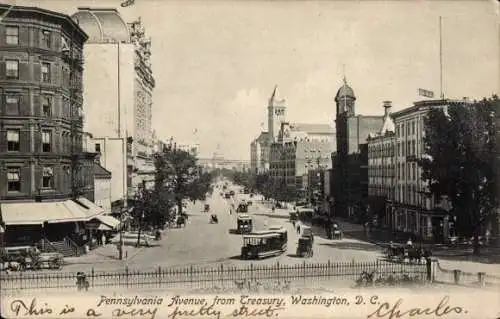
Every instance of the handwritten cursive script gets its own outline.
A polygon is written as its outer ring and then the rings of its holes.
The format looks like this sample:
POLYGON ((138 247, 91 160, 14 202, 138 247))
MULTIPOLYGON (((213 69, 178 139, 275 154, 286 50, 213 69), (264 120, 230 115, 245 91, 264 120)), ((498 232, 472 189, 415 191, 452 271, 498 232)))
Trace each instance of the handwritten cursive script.
POLYGON ((181 318, 192 317, 199 318, 203 316, 216 317, 214 318, 220 319, 221 313, 220 311, 216 310, 213 309, 213 305, 209 306, 204 305, 199 308, 195 309, 183 310, 181 310, 179 306, 176 306, 176 307, 172 313, 168 314, 168 318, 172 319, 181 318))
POLYGON ((269 317, 275 317, 279 311, 285 309, 284 307, 279 307, 275 305, 271 305, 265 308, 251 308, 244 305, 238 309, 232 310, 234 311, 230 314, 234 317, 262 317, 260 316, 269 317))
POLYGON ((126 307, 128 308, 117 308, 112 311, 112 316, 115 317, 123 317, 127 318, 136 317, 142 317, 149 316, 149 319, 154 319, 158 310, 158 308, 130 308, 126 307))
POLYGON ((127 7, 133 5, 135 2, 135 0, 127 0, 121 3, 121 7, 127 7))
POLYGON ((45 302, 44 306, 37 306, 37 299, 33 298, 28 306, 24 301, 20 299, 16 299, 11 302, 10 307, 12 312, 17 316, 41 316, 50 315, 54 312, 45 302))
POLYGON ((444 296, 440 301, 437 306, 433 307, 423 308, 416 307, 405 310, 401 310, 403 303, 403 299, 399 299, 393 306, 389 302, 385 302, 379 305, 379 307, 372 313, 367 316, 367 318, 372 318, 370 317, 393 319, 396 318, 408 317, 412 317, 416 316, 420 318, 422 316, 427 316, 440 317, 448 315, 451 313, 456 314, 466 314, 468 310, 466 310, 461 307, 455 306, 453 307, 448 305, 449 301, 449 296, 444 296))

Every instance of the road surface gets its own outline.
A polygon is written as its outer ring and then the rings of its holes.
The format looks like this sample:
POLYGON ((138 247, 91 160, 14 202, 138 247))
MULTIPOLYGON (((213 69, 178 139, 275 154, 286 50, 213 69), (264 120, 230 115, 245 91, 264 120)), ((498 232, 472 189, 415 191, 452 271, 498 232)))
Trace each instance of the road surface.
POLYGON ((250 208, 248 213, 253 219, 253 226, 256 231, 266 229, 266 225, 280 225, 288 229, 288 252, 279 256, 253 261, 239 260, 242 243, 242 235, 230 234, 228 230, 236 228, 236 213, 229 214, 231 200, 224 199, 217 191, 206 201, 212 209, 209 213, 203 212, 204 201, 188 205, 187 210, 189 217, 186 227, 177 229, 168 229, 164 234, 159 246, 155 247, 144 248, 132 258, 126 261, 115 260, 104 262, 83 265, 79 264, 68 265, 61 271, 70 271, 87 270, 91 268, 98 270, 106 270, 123 269, 126 265, 131 269, 143 270, 164 267, 192 265, 199 265, 214 266, 222 264, 227 265, 247 265, 251 262, 258 264, 274 264, 278 262, 282 264, 293 264, 306 262, 349 261, 355 260, 362 261, 375 260, 381 256, 381 251, 378 246, 353 240, 346 239, 333 241, 315 237, 314 248, 314 257, 305 259, 295 256, 298 236, 291 223, 285 219, 270 218, 256 214, 265 212, 269 209, 255 202, 250 208), (210 224, 209 220, 211 213, 217 213, 219 224, 210 224))
MULTIPOLYGON (((215 191, 213 195, 206 200, 211 207, 211 212, 207 213, 202 211, 204 202, 188 205, 187 210, 190 217, 185 228, 166 230, 158 247, 143 248, 132 258, 126 261, 112 260, 104 258, 102 262, 91 264, 79 264, 67 265, 60 271, 65 272, 88 271, 93 267, 95 271, 112 270, 123 270, 126 265, 129 269, 146 270, 161 267, 168 267, 194 265, 203 266, 237 265, 260 264, 289 264, 322 262, 351 261, 374 261, 382 256, 382 250, 379 246, 359 240, 346 238, 339 240, 332 240, 316 237, 314 244, 314 257, 306 259, 295 257, 298 236, 288 219, 272 218, 263 215, 272 213, 268 207, 255 203, 250 208, 248 214, 252 216, 255 230, 266 229, 265 224, 272 225, 280 225, 288 229, 288 251, 280 256, 251 261, 239 260, 242 242, 242 235, 230 234, 228 230, 236 228, 236 214, 229 214, 231 200, 227 200, 220 196, 219 192, 215 191), (209 224, 210 213, 217 213, 219 224, 209 224)), ((452 261, 444 260, 439 263, 447 269, 461 269, 468 272, 484 271, 489 274, 500 276, 499 265, 490 265, 464 261, 452 261)))

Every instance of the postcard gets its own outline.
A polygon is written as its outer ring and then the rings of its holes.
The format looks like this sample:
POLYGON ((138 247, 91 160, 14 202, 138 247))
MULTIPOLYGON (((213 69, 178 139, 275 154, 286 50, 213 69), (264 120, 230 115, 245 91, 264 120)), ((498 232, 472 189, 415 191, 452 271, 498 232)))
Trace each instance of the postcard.
POLYGON ((198 318, 333 318, 396 319, 413 318, 500 319, 500 194, 499 5, 497 1, 407 1, 63 0, 4 0, 0 5, 0 308, 2 318, 100 318, 175 319, 198 318))

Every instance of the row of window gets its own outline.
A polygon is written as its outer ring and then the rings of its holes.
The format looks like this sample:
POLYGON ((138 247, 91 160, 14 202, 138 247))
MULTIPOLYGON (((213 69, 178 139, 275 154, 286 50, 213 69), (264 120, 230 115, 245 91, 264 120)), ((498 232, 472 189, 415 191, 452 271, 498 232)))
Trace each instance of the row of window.
MULTIPOLYGON (((19 79, 19 60, 11 59, 6 59, 5 61, 6 69, 6 73, 5 75, 7 79, 19 79)), ((41 65, 41 77, 40 81, 44 83, 50 83, 51 81, 51 64, 47 62, 42 62, 41 65)))
MULTIPOLYGON (((7 45, 19 45, 20 41, 19 40, 19 27, 17 26, 6 26, 5 31, 6 29, 5 37, 6 35, 5 41, 7 45)), ((40 30, 40 35, 41 43, 43 47, 48 49, 52 48, 52 32, 48 30, 40 30)))
POLYGON ((396 171, 396 175, 398 179, 403 180, 415 181, 420 178, 418 175, 418 164, 414 162, 412 163, 406 163, 406 171, 405 168, 405 163, 397 164, 397 168, 395 164, 389 165, 374 165, 368 167, 368 176, 379 177, 391 177, 395 169, 396 171))
MULTIPOLYGON (((7 188, 8 192, 21 192, 21 168, 9 168, 7 171, 7 188)), ((54 189, 54 174, 53 167, 49 166, 44 166, 42 169, 42 176, 41 187, 45 189, 54 189)))
MULTIPOLYGON (((16 129, 7 129, 7 152, 18 152, 21 150, 20 131, 22 130, 16 129)), ((48 130, 42 130, 41 134, 42 152, 51 152, 52 150, 51 143, 52 145, 52 131, 48 130)))
MULTIPOLYGON (((413 120, 408 122, 407 121, 406 130, 406 136, 415 135, 417 131, 417 120, 413 120)), ((405 124, 404 122, 400 124, 397 124, 396 127, 396 137, 404 137, 405 135, 405 124)))
POLYGON ((420 206, 426 203, 426 199, 424 196, 418 189, 415 185, 399 185, 396 189, 395 195, 395 200, 399 202, 411 205, 420 206))
POLYGON ((392 143, 387 143, 380 144, 374 145, 370 145, 369 143, 368 151, 369 157, 388 157, 393 156, 393 150, 392 143))
MULTIPOLYGON (((4 113, 11 114, 20 114, 21 93, 16 92, 5 92, 5 104, 6 112, 4 113)), ((48 94, 41 95, 41 112, 42 116, 46 117, 50 117, 52 114, 53 96, 48 94)))

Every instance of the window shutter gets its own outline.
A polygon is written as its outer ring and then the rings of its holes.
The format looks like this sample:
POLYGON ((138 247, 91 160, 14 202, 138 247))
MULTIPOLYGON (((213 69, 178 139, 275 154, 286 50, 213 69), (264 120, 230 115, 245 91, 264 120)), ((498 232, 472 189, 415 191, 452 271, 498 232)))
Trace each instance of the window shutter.
POLYGON ((22 46, 29 46, 30 44, 30 32, 29 27, 19 26, 19 45, 22 46))
POLYGON ((20 178, 21 188, 21 192, 29 194, 30 192, 31 194, 31 166, 29 165, 23 165, 25 166, 20 169, 20 178))
POLYGON ((2 127, 1 129, 0 127, 0 153, 7 152, 7 134, 6 130, 2 127))
POLYGON ((41 188, 42 184, 42 171, 43 169, 39 162, 38 165, 35 165, 35 175, 34 173, 35 179, 35 190, 34 188, 35 194, 33 195, 37 195, 38 194, 38 190, 41 188))
POLYGON ((27 91, 23 91, 19 96, 19 114, 23 116, 29 116, 31 112, 30 105, 30 101, 29 92, 27 91))
POLYGON ((29 66, 28 62, 22 61, 20 61, 19 64, 19 79, 23 81, 30 81, 29 66))
POLYGON ((41 116, 42 111, 41 110, 41 103, 42 95, 38 93, 35 93, 33 99, 33 103, 34 115, 37 116, 41 116))
POLYGON ((40 62, 36 63, 33 63, 33 71, 34 76, 33 80, 36 81, 41 81, 41 66, 40 62))
POLYGON ((6 65, 4 61, 0 61, 0 80, 3 79, 5 79, 6 71, 6 65))

